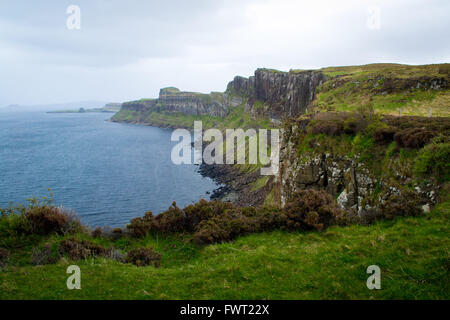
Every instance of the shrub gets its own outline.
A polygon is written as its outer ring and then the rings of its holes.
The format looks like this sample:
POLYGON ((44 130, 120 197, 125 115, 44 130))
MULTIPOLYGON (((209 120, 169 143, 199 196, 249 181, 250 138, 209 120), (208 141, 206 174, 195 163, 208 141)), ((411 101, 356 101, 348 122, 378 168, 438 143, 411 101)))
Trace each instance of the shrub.
POLYGON ((173 202, 172 206, 166 211, 162 213, 155 217, 154 222, 155 220, 155 227, 159 232, 166 233, 170 233, 185 232, 185 220, 184 213, 181 209, 177 207, 176 202, 173 202))
POLYGON ((18 227, 19 232, 27 234, 45 235, 56 234, 62 235, 65 234, 71 234, 84 230, 79 219, 74 213, 63 208, 56 207, 46 204, 40 204, 32 203, 25 211, 18 227))
POLYGON ((57 245, 58 244, 46 244, 41 247, 39 247, 33 248, 32 256, 31 259, 31 263, 34 265, 43 265, 54 264, 59 260, 61 256, 58 250, 57 245))
POLYGON ((122 229, 120 228, 114 228, 112 231, 111 237, 113 241, 117 240, 123 237, 124 233, 122 229))
POLYGON ((197 226, 194 236, 194 241, 198 244, 207 244, 231 241, 237 237, 246 234, 273 230, 275 226, 284 224, 276 216, 279 211, 270 212, 267 208, 265 209, 250 207, 244 208, 235 208, 226 210, 223 214, 214 216, 210 219, 204 220, 197 226))
POLYGON ((344 127, 343 129, 345 134, 352 135, 353 135, 359 132, 363 129, 361 126, 361 122, 357 122, 359 121, 355 118, 349 118, 344 121, 344 127))
POLYGON ((336 136, 340 135, 344 133, 344 125, 343 121, 337 120, 315 120, 310 123, 310 124, 308 128, 307 133, 318 134, 325 134, 329 136, 336 136))
POLYGON ((266 207, 261 207, 257 209, 258 215, 258 223, 259 231, 270 231, 281 228, 285 226, 287 220, 287 216, 286 212, 282 209, 278 207, 268 206, 264 206, 266 207))
POLYGON ((86 229, 82 224, 80 219, 77 215, 73 210, 69 210, 65 208, 61 207, 58 208, 60 214, 64 215, 66 218, 66 222, 62 227, 61 232, 64 234, 73 234, 86 231, 86 229))
POLYGON ((58 208, 45 205, 41 206, 35 206, 31 207, 27 210, 25 214, 29 227, 28 231, 33 234, 46 235, 53 234, 51 233, 63 234, 64 227, 68 221, 66 216, 60 212, 58 208))
POLYGON ((386 200, 384 200, 380 207, 381 212, 385 219, 391 219, 398 216, 416 216, 422 213, 420 206, 420 202, 416 193, 409 191, 404 191, 400 194, 393 194, 389 196, 386 200))
POLYGON ((209 202, 203 199, 198 202, 194 204, 188 206, 184 208, 184 214, 186 219, 185 223, 187 231, 194 231, 196 228, 202 221, 210 219, 215 216, 223 215, 227 210, 233 209, 233 205, 231 203, 216 201, 211 201, 209 202))
POLYGON ((436 136, 439 133, 422 128, 409 128, 403 130, 399 132, 394 135, 394 139, 399 146, 413 149, 414 148, 418 149, 423 147, 430 142, 432 138, 436 136))
POLYGON ((102 229, 103 228, 98 227, 94 230, 93 230, 91 234, 93 238, 97 238, 97 239, 102 237, 103 234, 102 229))
POLYGON ((318 191, 314 190, 302 190, 296 194, 286 206, 285 209, 287 215, 286 228, 290 230, 309 230, 314 229, 321 230, 336 222, 339 217, 343 216, 344 212, 339 208, 338 208, 333 199, 329 194, 322 190, 318 191))
POLYGON ((391 143, 393 141, 395 133, 396 133, 395 129, 391 127, 381 127, 383 128, 376 129, 373 135, 373 138, 375 142, 382 145, 391 143))
POLYGON ((6 234, 10 237, 16 237, 34 235, 40 236, 44 235, 57 234, 61 235, 66 234, 72 234, 78 232, 85 231, 79 219, 74 212, 61 207, 56 207, 52 205, 52 200, 45 196, 41 202, 35 198, 28 200, 29 204, 10 205, 8 208, 0 209, 1 218, 0 229, 0 233, 4 235, 6 234))
POLYGON ((158 267, 160 266, 161 259, 161 255, 156 252, 150 247, 151 248, 142 248, 134 249, 128 252, 126 259, 127 262, 135 265, 139 267, 151 265, 158 267))
POLYGON ((67 255, 70 259, 75 260, 79 260, 86 259, 90 257, 105 256, 107 250, 103 246, 84 240, 80 240, 71 238, 62 241, 59 247, 59 251, 61 255, 67 255))
POLYGON ((194 241, 198 244, 207 244, 218 243, 231 240, 232 239, 231 234, 230 225, 226 223, 232 218, 228 217, 214 217, 214 218, 207 220, 202 221, 198 227, 197 231, 194 235, 194 241))
POLYGON ((127 225, 127 229, 130 235, 137 238, 147 236, 154 228, 154 217, 152 212, 147 212, 144 217, 132 219, 129 225, 127 225))
POLYGON ((0 248, 0 268, 5 268, 9 261, 10 254, 9 250, 2 248, 0 248))
POLYGON ((433 143, 428 145, 420 151, 415 161, 414 166, 414 173, 419 176, 429 175, 433 175, 441 182, 445 182, 450 180, 450 143, 433 143))

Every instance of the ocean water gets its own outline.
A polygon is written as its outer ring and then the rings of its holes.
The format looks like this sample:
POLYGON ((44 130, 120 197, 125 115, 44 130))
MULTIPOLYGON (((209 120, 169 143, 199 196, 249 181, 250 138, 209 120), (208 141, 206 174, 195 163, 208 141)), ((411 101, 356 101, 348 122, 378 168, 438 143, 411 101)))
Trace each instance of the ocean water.
POLYGON ((74 210, 81 218, 82 222, 94 226, 124 226, 134 217, 143 216, 147 210, 157 214, 165 210, 175 201, 181 207, 203 198, 209 199, 208 193, 218 187, 215 182, 200 175, 196 165, 174 165, 170 159, 171 149, 177 143, 170 141, 172 130, 152 127, 108 122, 112 114, 93 113, 79 114, 47 114, 43 112, 10 112, 0 111, 0 207, 6 207, 11 202, 18 203, 32 197, 40 198, 49 194, 48 187, 53 191, 55 203, 74 210))

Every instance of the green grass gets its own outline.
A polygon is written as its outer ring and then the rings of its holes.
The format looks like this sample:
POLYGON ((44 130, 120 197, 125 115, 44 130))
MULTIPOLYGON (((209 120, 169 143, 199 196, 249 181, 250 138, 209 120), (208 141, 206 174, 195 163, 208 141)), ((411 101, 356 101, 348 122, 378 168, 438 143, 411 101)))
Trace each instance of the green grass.
POLYGON ((200 247, 184 242, 182 238, 148 238, 138 243, 134 240, 123 240, 117 245, 127 248, 139 245, 152 245, 164 255, 161 268, 147 267, 141 268, 104 259, 98 259, 74 262, 63 259, 56 264, 38 267, 29 265, 19 256, 28 254, 27 250, 15 253, 13 261, 21 261, 19 266, 13 266, 0 274, 0 299, 373 299, 449 299, 449 224, 450 202, 445 202, 427 216, 402 218, 377 223, 369 227, 356 225, 345 227, 333 227, 322 233, 289 233, 280 231, 243 237, 229 243, 200 247), (66 287, 66 267, 72 264, 80 265, 82 274, 82 290, 70 292, 66 287), (381 290, 371 291, 366 288, 366 270, 369 265, 378 265, 381 269, 381 290))
POLYGON ((321 110, 354 111, 361 105, 370 101, 378 113, 396 115, 406 115, 428 116, 431 107, 433 116, 450 116, 450 110, 449 106, 450 96, 450 90, 440 90, 410 89, 406 90, 401 87, 402 83, 409 80, 418 81, 425 79, 444 79, 449 80, 448 71, 448 64, 417 66, 409 66, 394 64, 373 64, 364 66, 334 67, 320 69, 329 79, 318 90, 315 100, 313 104, 321 110), (400 86, 391 92, 381 92, 381 88, 387 79, 393 79, 395 86, 400 86))
POLYGON ((269 176, 265 176, 260 178, 251 184, 251 190, 249 191, 253 192, 258 190, 266 186, 269 180, 269 176))

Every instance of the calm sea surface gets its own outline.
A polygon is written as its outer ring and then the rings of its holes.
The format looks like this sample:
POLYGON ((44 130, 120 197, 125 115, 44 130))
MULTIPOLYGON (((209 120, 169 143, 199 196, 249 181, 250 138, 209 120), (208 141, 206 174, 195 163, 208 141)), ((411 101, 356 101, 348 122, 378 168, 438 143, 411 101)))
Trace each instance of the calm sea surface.
POLYGON ((152 211, 156 214, 167 209, 174 200, 181 207, 203 198, 210 199, 207 193, 218 187, 211 179, 202 177, 198 172, 198 167, 191 165, 176 166, 171 162, 170 155, 175 142, 171 142, 171 130, 144 126, 112 123, 107 121, 112 114, 47 114, 43 112, 6 112, 0 110, 0 207, 5 207, 11 202, 21 202, 30 197, 42 197, 48 195, 48 187, 53 191, 55 203, 73 209, 81 218, 83 222, 93 226, 124 226, 134 217, 143 216, 146 211, 152 211))

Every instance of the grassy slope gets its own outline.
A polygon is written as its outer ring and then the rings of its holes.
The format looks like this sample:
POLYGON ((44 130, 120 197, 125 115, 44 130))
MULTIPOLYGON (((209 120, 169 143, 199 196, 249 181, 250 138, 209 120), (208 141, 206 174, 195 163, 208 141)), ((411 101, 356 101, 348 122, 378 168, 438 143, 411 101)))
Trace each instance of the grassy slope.
POLYGON ((421 89, 407 90, 399 89, 389 93, 379 92, 387 79, 392 79, 399 84, 401 81, 431 78, 449 79, 449 64, 417 66, 411 66, 392 64, 374 64, 364 66, 334 67, 321 69, 330 79, 319 88, 314 104, 321 110, 350 111, 357 109, 363 103, 371 102, 378 113, 398 115, 401 107, 402 115, 428 116, 431 107, 433 111, 433 116, 450 116, 450 90, 425 90, 421 89))
POLYGON ((178 128, 193 128, 194 121, 202 121, 203 125, 203 129, 216 128, 220 130, 230 128, 270 128, 271 126, 269 119, 252 119, 250 115, 244 112, 244 102, 242 105, 232 108, 230 113, 224 118, 208 116, 201 116, 189 115, 178 113, 163 113, 153 112, 143 115, 136 111, 122 110, 115 115, 114 119, 118 121, 130 122, 134 122, 136 121, 161 126, 168 126, 178 128))
MULTIPOLYGON (((449 224, 450 204, 449 199, 426 216, 402 218, 377 223, 369 227, 356 225, 345 227, 333 227, 324 232, 296 233, 277 232, 247 236, 230 243, 199 247, 175 238, 149 238, 137 242, 133 240, 120 240, 114 245, 125 249, 139 245, 152 245, 163 255, 162 268, 147 267, 141 268, 104 259, 71 262, 63 259, 55 265, 42 267, 28 265, 29 247, 15 252, 11 260, 20 266, 10 267, 8 271, 0 273, 0 299, 255 299, 443 299, 449 299, 449 224), (82 272, 82 291, 70 291, 66 289, 66 267, 71 264, 80 265, 82 272), (366 267, 374 264, 380 266, 382 273, 382 290, 372 292, 366 288, 366 267)), ((104 244, 108 244, 108 240, 98 240, 104 244)))

